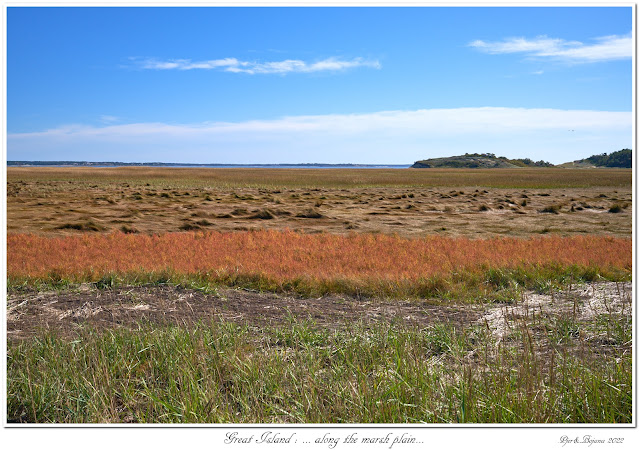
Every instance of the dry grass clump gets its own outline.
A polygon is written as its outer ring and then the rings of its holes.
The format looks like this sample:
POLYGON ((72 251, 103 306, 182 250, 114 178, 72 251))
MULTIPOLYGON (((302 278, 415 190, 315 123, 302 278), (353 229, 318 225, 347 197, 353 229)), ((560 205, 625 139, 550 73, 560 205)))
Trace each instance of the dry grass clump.
POLYGON ((560 205, 550 205, 538 211, 541 213, 546 213, 559 214, 561 207, 560 205))
POLYGON ((268 209, 263 209, 258 211, 254 214, 250 216, 250 218, 255 219, 267 220, 274 219, 275 217, 274 213, 268 209))
POLYGON ((107 230, 104 226, 97 224, 91 220, 81 222, 73 223, 66 223, 61 225, 55 228, 62 230, 69 229, 67 230, 88 231, 93 231, 97 232, 107 230))
POLYGON ((232 216, 244 215, 248 214, 248 210, 244 208, 236 208, 229 213, 232 216))
POLYGON ((139 233, 139 230, 138 230, 134 227, 126 225, 122 225, 120 228, 120 231, 126 234, 139 233))
POLYGON ((621 205, 617 203, 616 203, 612 205, 608 211, 610 213, 619 213, 623 212, 624 206, 621 205))
POLYGON ((312 218, 317 219, 322 218, 325 216, 319 212, 316 208, 310 208, 305 211, 296 214, 296 217, 303 218, 312 218))
POLYGON ((199 230, 203 229, 198 225, 194 223, 188 222, 186 222, 180 226, 179 229, 185 231, 190 231, 199 230))

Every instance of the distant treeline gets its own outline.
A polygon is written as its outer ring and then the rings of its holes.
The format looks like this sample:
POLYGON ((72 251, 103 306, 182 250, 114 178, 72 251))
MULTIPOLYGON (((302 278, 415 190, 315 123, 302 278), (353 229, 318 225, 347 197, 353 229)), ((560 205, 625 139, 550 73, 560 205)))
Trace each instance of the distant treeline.
POLYGON ((417 161, 413 164, 412 168, 505 168, 528 167, 591 167, 632 168, 632 149, 624 149, 609 154, 605 153, 598 155, 594 155, 588 158, 558 165, 553 164, 544 160, 534 161, 529 158, 510 159, 503 156, 497 156, 493 153, 465 153, 464 155, 447 157, 435 158, 417 161))
POLYGON ((430 159, 417 161, 412 167, 415 168, 506 168, 529 167, 553 167, 553 164, 547 162, 542 160, 536 162, 529 158, 519 159, 512 159, 502 156, 498 157, 492 153, 467 153, 463 155, 430 159))
POLYGON ((598 155, 594 155, 581 161, 590 163, 596 166, 607 167, 628 168, 632 167, 632 149, 623 149, 609 154, 605 153, 598 155))
POLYGON ((551 167, 554 165, 551 163, 543 160, 535 161, 529 158, 510 159, 503 156, 497 157, 492 153, 477 154, 479 153, 470 154, 466 153, 465 156, 482 157, 493 159, 497 159, 517 166, 524 167, 551 167))

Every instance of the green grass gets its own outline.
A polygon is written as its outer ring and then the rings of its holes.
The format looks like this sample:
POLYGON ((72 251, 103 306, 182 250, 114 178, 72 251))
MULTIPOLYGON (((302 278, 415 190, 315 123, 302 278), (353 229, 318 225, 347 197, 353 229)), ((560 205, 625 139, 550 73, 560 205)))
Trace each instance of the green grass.
POLYGON ((74 338, 61 338, 47 332, 29 341, 8 344, 7 367, 7 416, 9 421, 84 423, 88 422, 325 423, 630 423, 632 419, 632 359, 627 343, 631 338, 631 321, 615 318, 613 328, 605 318, 588 327, 560 318, 531 315, 527 320, 513 321, 511 336, 499 343, 486 326, 469 324, 463 331, 443 323, 419 330, 396 323, 380 324, 349 323, 334 331, 318 327, 314 323, 290 318, 279 327, 258 328, 227 322, 201 323, 191 328, 179 327, 140 326, 137 330, 116 329, 102 333, 84 328, 74 338), (612 339, 605 352, 591 345, 588 336, 608 331, 612 339))
POLYGON ((601 280, 618 281, 632 280, 630 270, 610 268, 552 265, 540 266, 524 266, 513 268, 484 268, 480 270, 454 272, 446 276, 436 276, 414 280, 395 281, 382 279, 321 279, 302 277, 283 281, 270 278, 266 275, 236 272, 207 272, 184 274, 168 269, 156 272, 114 273, 107 274, 88 272, 70 277, 63 277, 54 271, 44 278, 7 276, 8 293, 25 289, 50 290, 68 289, 81 283, 92 283, 100 289, 128 285, 170 284, 203 290, 214 290, 218 287, 244 288, 264 292, 280 293, 308 298, 339 294, 361 297, 394 298, 398 299, 415 298, 431 298, 446 301, 452 300, 463 303, 494 302, 511 302, 525 290, 532 290, 543 293, 576 283, 601 280))

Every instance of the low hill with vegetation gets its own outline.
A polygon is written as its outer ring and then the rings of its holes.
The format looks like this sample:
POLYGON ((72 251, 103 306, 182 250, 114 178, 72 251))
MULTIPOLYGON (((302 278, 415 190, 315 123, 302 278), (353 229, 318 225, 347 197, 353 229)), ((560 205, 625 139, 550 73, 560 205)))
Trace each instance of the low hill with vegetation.
POLYGON ((520 159, 509 159, 505 157, 498 157, 491 153, 486 153, 482 154, 476 153, 471 154, 467 153, 465 155, 430 159, 417 161, 410 167, 415 168, 506 168, 529 167, 553 167, 553 164, 541 160, 536 162, 528 158, 520 159))
POLYGON ((609 154, 605 153, 591 156, 588 158, 567 163, 560 165, 563 167, 582 167, 586 168, 591 167, 629 168, 632 167, 632 149, 623 149, 609 154))

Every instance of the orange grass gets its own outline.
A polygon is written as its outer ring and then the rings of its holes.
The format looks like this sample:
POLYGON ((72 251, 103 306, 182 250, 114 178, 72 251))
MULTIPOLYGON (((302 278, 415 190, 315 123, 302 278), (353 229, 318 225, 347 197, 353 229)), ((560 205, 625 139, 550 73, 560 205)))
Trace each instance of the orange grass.
POLYGON ((601 236, 541 237, 527 239, 507 238, 480 239, 433 237, 410 239, 378 234, 333 235, 329 234, 302 234, 290 231, 264 231, 246 232, 191 232, 145 235, 116 233, 107 235, 96 234, 50 238, 27 234, 10 234, 7 238, 7 265, 9 278, 46 278, 52 275, 77 281, 93 281, 106 274, 125 274, 165 271, 182 275, 197 274, 212 281, 226 279, 234 274, 257 276, 280 283, 298 279, 325 280, 375 280, 383 282, 407 282, 452 275, 458 272, 478 273, 490 269, 557 267, 577 267, 630 271, 632 262, 631 240, 601 236))

